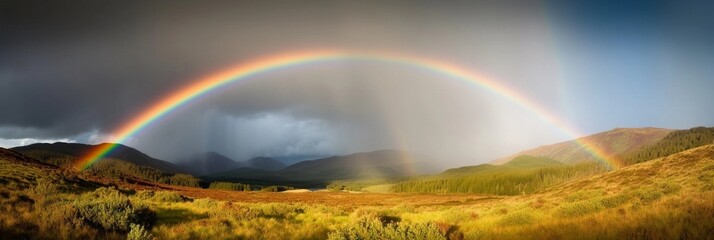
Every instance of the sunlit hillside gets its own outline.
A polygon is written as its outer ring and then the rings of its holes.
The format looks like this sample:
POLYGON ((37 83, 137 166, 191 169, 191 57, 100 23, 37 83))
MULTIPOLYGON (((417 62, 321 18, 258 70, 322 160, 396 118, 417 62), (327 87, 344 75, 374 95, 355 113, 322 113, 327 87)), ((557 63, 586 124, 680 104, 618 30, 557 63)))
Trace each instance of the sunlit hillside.
MULTIPOLYGON (((535 193, 513 196, 452 194, 394 194, 327 192, 298 192, 268 193, 176 187, 165 185, 144 186, 146 190, 138 190, 130 184, 117 183, 101 184, 93 177, 85 174, 75 175, 7 150, 2 150, 2 205, 5 213, 1 218, 1 238, 47 237, 51 238, 146 239, 153 237, 162 239, 229 238, 274 239, 351 239, 387 236, 391 239, 524 239, 565 238, 594 239, 609 238, 662 239, 683 238, 704 239, 710 237, 714 228, 714 173, 714 145, 708 145, 613 171, 557 185, 535 193), (284 232, 285 226, 293 230, 284 232)), ((514 168, 559 165, 551 160, 541 158, 524 165, 530 159, 522 158, 514 163, 514 168)))
POLYGON ((612 130, 584 137, 579 139, 540 147, 520 152, 512 156, 502 158, 492 161, 493 164, 502 164, 508 162, 517 157, 523 155, 528 155, 546 157, 551 158, 566 163, 574 163, 586 161, 593 161, 595 160, 590 153, 583 149, 579 142, 586 142, 595 146, 607 154, 613 156, 619 155, 633 151, 645 146, 658 142, 674 130, 670 129, 652 128, 617 128, 612 130))

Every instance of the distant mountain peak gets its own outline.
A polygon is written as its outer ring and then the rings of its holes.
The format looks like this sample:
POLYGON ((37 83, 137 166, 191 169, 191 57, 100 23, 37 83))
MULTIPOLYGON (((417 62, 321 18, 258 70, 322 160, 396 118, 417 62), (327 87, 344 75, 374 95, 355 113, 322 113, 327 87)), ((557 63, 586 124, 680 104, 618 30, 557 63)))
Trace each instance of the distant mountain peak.
POLYGON ((251 167, 252 168, 272 171, 279 170, 285 168, 286 166, 284 163, 275 159, 268 157, 258 156, 260 157, 255 157, 245 162, 247 166, 251 167))
POLYGON ((211 152, 204 152, 194 153, 182 159, 178 160, 178 164, 186 171, 193 174, 198 176, 211 174, 235 168, 244 167, 244 165, 216 152, 209 151, 211 152))

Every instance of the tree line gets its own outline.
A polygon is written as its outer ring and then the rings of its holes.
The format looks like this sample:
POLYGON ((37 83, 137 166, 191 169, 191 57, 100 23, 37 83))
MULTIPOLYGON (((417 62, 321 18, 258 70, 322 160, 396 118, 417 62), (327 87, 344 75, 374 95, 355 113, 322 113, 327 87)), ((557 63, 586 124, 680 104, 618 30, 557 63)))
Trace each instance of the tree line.
POLYGON ((651 145, 645 146, 632 152, 624 154, 620 157, 622 161, 628 165, 634 164, 666 156, 693 148, 710 144, 714 144, 714 127, 697 127, 686 130, 679 130, 670 133, 661 140, 651 145))

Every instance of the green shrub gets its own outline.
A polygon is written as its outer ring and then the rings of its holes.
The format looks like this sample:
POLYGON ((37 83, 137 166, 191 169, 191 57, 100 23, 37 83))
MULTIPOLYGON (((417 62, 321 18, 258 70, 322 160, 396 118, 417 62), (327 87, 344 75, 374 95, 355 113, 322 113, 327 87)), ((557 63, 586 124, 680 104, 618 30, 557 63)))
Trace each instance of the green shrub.
POLYGON ((584 215, 602 210, 604 207, 600 201, 592 200, 588 200, 586 201, 582 201, 570 203, 565 203, 561 205, 558 209, 556 214, 560 216, 569 217, 575 217, 584 215))
POLYGON ((154 197, 153 195, 152 200, 162 202, 185 202, 187 199, 181 195, 175 192, 169 191, 158 191, 160 192, 155 192, 154 197))
POLYGON ((274 203, 269 203, 267 204, 261 204, 256 207, 251 207, 251 209, 258 213, 258 215, 262 217, 283 218, 287 218, 292 216, 296 214, 304 213, 304 209, 298 206, 286 204, 274 203))
POLYGON ((657 188, 664 194, 666 195, 670 194, 675 193, 681 189, 681 186, 673 182, 669 181, 666 182, 657 184, 656 187, 657 188))
POLYGON ((513 212, 515 213, 508 214, 501 219, 500 222, 503 225, 522 225, 529 224, 533 223, 534 219, 533 215, 527 212, 513 212))
POLYGON ((656 189, 652 188, 648 188, 646 189, 642 189, 635 192, 635 193, 639 198, 641 202, 646 204, 649 203, 653 202, 657 200, 663 196, 662 192, 661 192, 656 189))
POLYGON ((639 199, 643 203, 647 204, 655 201, 666 195, 674 193, 680 190, 681 186, 675 183, 671 182, 666 182, 662 183, 659 183, 653 186, 648 187, 640 189, 633 192, 639 199))
POLYGON ((328 234, 328 239, 333 240, 371 239, 393 239, 397 240, 418 239, 446 239, 445 235, 439 231, 439 229, 436 225, 431 223, 421 224, 391 223, 385 224, 377 218, 361 218, 356 221, 345 225, 328 234))
POLYGON ((156 219, 156 213, 145 206, 139 205, 133 205, 127 197, 114 188, 99 188, 92 192, 84 194, 75 200, 72 204, 77 210, 80 217, 89 224, 110 231, 126 231, 130 230, 130 224, 134 223, 146 226, 152 226, 156 219))
POLYGON ((40 226, 46 229, 42 230, 51 231, 58 230, 62 228, 78 228, 83 225, 83 221, 77 208, 73 206, 68 204, 40 204, 36 205, 43 210, 37 212, 40 219, 43 219, 45 224, 40 226))
POLYGON ((143 226, 135 224, 131 224, 130 226, 131 230, 129 232, 127 236, 127 240, 150 240, 154 238, 152 234, 143 227, 143 226))
POLYGON ((221 203, 216 203, 216 207, 210 207, 208 212, 207 212, 210 217, 230 219, 241 220, 253 219, 258 217, 259 215, 258 211, 256 211, 248 207, 239 204, 235 204, 231 202, 219 202, 221 203))
POLYGON ((196 199, 191 203, 195 206, 201 208, 206 208, 210 209, 214 208, 218 206, 218 201, 208 198, 202 198, 200 199, 196 199))
POLYGON ((602 198, 600 201, 602 205, 606 208, 613 208, 621 205, 625 203, 629 200, 629 196, 624 194, 620 194, 618 195, 602 198))
POLYGON ((47 196, 57 194, 62 192, 62 189, 60 185, 49 179, 43 178, 38 178, 37 181, 37 185, 31 190, 32 194, 36 195, 37 196, 47 196))
POLYGON ((574 193, 567 196, 566 195, 565 201, 569 202, 573 202, 590 199, 598 197, 604 195, 604 192, 600 190, 593 190, 591 191, 579 191, 574 193))
POLYGON ((136 192, 135 197, 142 200, 149 200, 153 198, 155 194, 155 192, 150 190, 144 190, 136 192))

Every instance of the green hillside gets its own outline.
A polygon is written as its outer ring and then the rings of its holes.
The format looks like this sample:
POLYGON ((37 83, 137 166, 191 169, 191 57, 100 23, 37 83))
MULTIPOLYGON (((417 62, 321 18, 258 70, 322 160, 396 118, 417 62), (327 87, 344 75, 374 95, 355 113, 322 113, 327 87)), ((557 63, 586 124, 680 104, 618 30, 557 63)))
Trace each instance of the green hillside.
POLYGON ((491 164, 503 164, 510 161, 516 157, 524 155, 546 157, 565 163, 574 163, 592 161, 596 160, 591 154, 583 148, 580 142, 586 142, 595 146, 602 151, 612 156, 623 154, 657 142, 675 130, 658 128, 616 128, 611 130, 590 135, 574 140, 543 146, 528 150, 526 150, 510 156, 492 161, 491 164))
MULTIPOLYGON (((159 183, 181 186, 198 187, 200 180, 190 175, 160 170, 151 166, 135 164, 136 161, 150 162, 154 165, 165 166, 162 162, 152 160, 149 156, 134 149, 121 150, 123 151, 115 155, 126 157, 133 160, 126 160, 122 158, 107 158, 96 162, 89 167, 86 171, 87 173, 113 179, 123 179, 131 177, 137 178, 159 183)), ((39 161, 59 167, 67 166, 76 162, 81 151, 85 150, 85 146, 92 146, 90 145, 56 143, 52 144, 35 144, 23 147, 14 148, 14 150, 39 161)), ((173 169, 172 165, 167 165, 169 170, 173 169)))
POLYGON ((404 181, 396 182, 392 189, 396 192, 458 193, 473 193, 507 195, 512 195, 535 192, 557 184, 582 177, 588 176, 606 171, 605 167, 595 163, 581 163, 573 165, 567 165, 549 158, 529 156, 520 156, 503 165, 493 165, 487 164, 470 167, 466 167, 448 170, 441 174, 430 176, 414 178, 404 181))
MULTIPOLYGON (((60 166, 71 163, 72 159, 66 158, 67 156, 77 158, 84 156, 88 152, 93 149, 110 143, 104 143, 96 145, 92 145, 72 143, 55 142, 57 143, 40 143, 24 146, 12 148, 13 150, 32 157, 42 161, 50 162, 55 165, 60 166)), ((154 158, 136 149, 120 144, 105 157, 110 158, 121 159, 139 166, 144 166, 153 168, 164 172, 173 173, 182 173, 180 167, 172 163, 154 158)))
MULTIPOLYGON (((563 158, 557 159, 540 156, 530 156, 526 155, 512 158, 503 165, 491 165, 487 164, 450 169, 441 174, 436 175, 393 182, 392 190, 398 192, 461 193, 482 193, 489 194, 510 195, 535 192, 553 185, 605 172, 607 168, 594 162, 588 161, 577 163, 573 157, 581 154, 569 150, 571 141, 559 144, 546 146, 527 151, 537 154, 563 158), (575 162, 575 164, 563 164, 562 162, 575 162)), ((607 146, 608 151, 619 153, 622 160, 629 165, 669 155, 693 148, 714 143, 714 128, 698 127, 686 130, 672 130, 652 128, 634 129, 625 129, 621 128, 606 132, 600 133, 586 137, 590 141, 601 146, 607 146)), ((346 189, 352 189, 356 186, 364 186, 364 182, 355 181, 344 184, 346 189)))
POLYGON ((654 144, 648 145, 622 156, 622 161, 629 165, 646 161, 666 156, 683 151, 697 147, 710 144, 714 144, 714 127, 698 127, 685 130, 680 130, 672 132, 662 139, 654 144))

